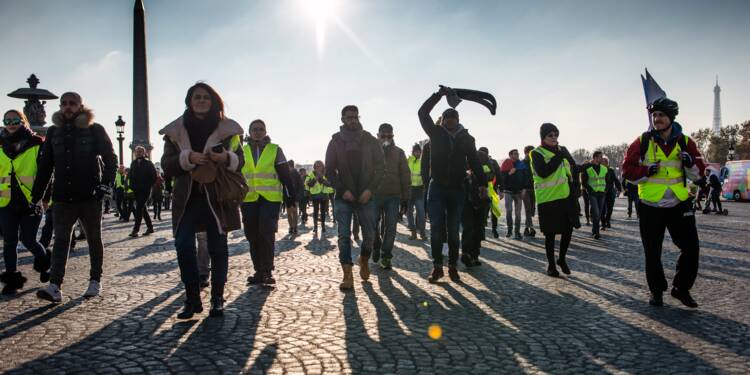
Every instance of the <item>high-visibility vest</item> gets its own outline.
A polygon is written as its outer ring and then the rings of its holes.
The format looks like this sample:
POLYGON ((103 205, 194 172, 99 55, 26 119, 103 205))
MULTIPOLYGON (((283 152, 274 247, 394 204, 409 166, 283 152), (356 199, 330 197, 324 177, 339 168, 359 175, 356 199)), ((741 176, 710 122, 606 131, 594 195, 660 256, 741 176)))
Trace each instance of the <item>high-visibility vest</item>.
MULTIPOLYGON (((651 141, 643 160, 642 165, 647 166, 659 162, 659 166, 657 173, 647 178, 645 182, 638 184, 638 192, 640 199, 648 202, 657 203, 663 198, 667 189, 671 189, 674 194, 680 201, 684 201, 688 198, 689 192, 688 188, 683 184, 683 175, 682 162, 680 157, 681 149, 678 141, 669 156, 665 155, 661 148, 651 141)), ((689 137, 685 136, 686 145, 689 137)))
POLYGON ((254 202, 258 200, 260 196, 270 202, 281 202, 283 197, 282 186, 275 169, 275 163, 278 149, 278 145, 269 143, 264 148, 256 164, 253 158, 251 146, 246 144, 243 148, 245 161, 242 169, 242 173, 247 183, 249 190, 243 202, 254 202))
POLYGON ((594 192, 605 192, 606 188, 606 176, 608 169, 600 164, 600 169, 598 175, 592 166, 586 169, 586 172, 588 176, 588 184, 594 192))
MULTIPOLYGON (((536 202, 539 204, 567 198, 570 193, 569 180, 572 176, 570 165, 567 159, 564 159, 562 163, 558 166, 557 170, 545 178, 540 177, 534 168, 533 157, 530 163, 533 175, 536 202)), ((538 147, 532 151, 539 153, 544 159, 546 163, 556 155, 543 147, 538 147)))
POLYGON ((421 174, 421 158, 417 158, 414 156, 410 156, 407 160, 408 164, 411 174, 411 187, 423 187, 423 182, 421 174))
POLYGON ((123 177, 118 171, 115 178, 115 187, 118 188, 123 188, 124 186, 123 177))
MULTIPOLYGON (((309 192, 311 196, 319 195, 324 193, 329 194, 333 189, 326 186, 321 183, 317 181, 314 172, 310 172, 305 180, 305 185, 309 192), (310 181, 315 181, 315 184, 311 187, 309 187, 308 182, 310 181), (327 190, 328 187, 330 190, 327 190)), ((322 178, 326 181, 325 177, 322 178)))
POLYGON ((323 186, 323 193, 328 194, 332 194, 336 191, 330 186, 323 186))
MULTIPOLYGON (((501 217, 501 212, 499 202, 500 198, 494 188, 492 181, 488 181, 488 195, 490 199, 490 207, 492 212, 496 218, 501 217)), ((483 165, 483 170, 488 177, 492 170, 487 164, 483 165)))
POLYGON ((37 157, 40 147, 37 145, 26 150, 11 160, 0 147, 0 207, 5 207, 10 203, 11 197, 11 173, 13 172, 19 187, 26 198, 27 202, 31 202, 31 193, 37 172, 37 157))

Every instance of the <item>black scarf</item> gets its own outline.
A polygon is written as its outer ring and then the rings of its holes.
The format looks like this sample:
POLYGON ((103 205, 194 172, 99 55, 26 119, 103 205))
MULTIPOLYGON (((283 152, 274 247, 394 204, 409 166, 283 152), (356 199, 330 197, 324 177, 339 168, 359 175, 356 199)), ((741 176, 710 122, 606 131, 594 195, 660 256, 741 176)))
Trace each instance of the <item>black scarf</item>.
POLYGON ((12 134, 7 131, 7 129, 3 129, 0 133, 0 144, 2 147, 3 151, 9 158, 13 159, 26 150, 34 146, 42 144, 41 138, 32 133, 30 129, 24 126, 20 126, 16 132, 12 134))
POLYGON ((358 124, 355 129, 349 129, 342 125, 340 128, 340 132, 341 138, 345 144, 345 150, 348 152, 354 150, 358 150, 360 147, 360 143, 362 138, 363 132, 362 124, 358 124))
POLYGON ((191 110, 186 110, 183 116, 183 124, 188 134, 192 150, 196 152, 203 152, 205 148, 208 137, 215 131, 218 126, 220 119, 216 116, 209 115, 203 119, 196 118, 191 110))

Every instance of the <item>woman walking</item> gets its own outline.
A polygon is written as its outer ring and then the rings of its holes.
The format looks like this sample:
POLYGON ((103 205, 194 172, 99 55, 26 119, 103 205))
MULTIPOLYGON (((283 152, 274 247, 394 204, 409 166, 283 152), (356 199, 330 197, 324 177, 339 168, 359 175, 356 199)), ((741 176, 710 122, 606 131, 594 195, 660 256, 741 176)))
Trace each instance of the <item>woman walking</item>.
POLYGON ((154 215, 154 220, 158 220, 160 221, 163 219, 161 217, 162 205, 164 198, 163 190, 164 186, 164 181, 162 173, 158 168, 157 170, 156 179, 152 188, 152 195, 151 197, 153 205, 154 215))
POLYGON ((161 163, 167 178, 173 178, 173 194, 172 221, 180 275, 186 291, 185 309, 176 317, 187 320, 203 310, 200 293, 198 264, 196 252, 196 232, 206 232, 211 263, 211 309, 209 315, 213 317, 223 316, 223 297, 228 269, 227 232, 241 228, 238 203, 228 202, 218 195, 216 176, 228 173, 239 173, 244 160, 241 144, 242 128, 238 123, 225 117, 223 101, 216 91, 206 83, 197 83, 189 89, 185 98, 186 109, 184 114, 161 130, 160 134, 165 135, 165 145, 161 163))
POLYGON ((3 121, 5 127, 0 133, 0 230, 3 235, 3 249, 5 272, 0 275, 0 279, 5 285, 2 290, 2 295, 12 295, 22 288, 27 280, 17 269, 17 247, 20 232, 20 241, 34 256, 34 269, 40 273, 40 280, 43 284, 49 281, 50 253, 35 239, 41 219, 42 210, 30 208, 31 192, 37 172, 37 156, 43 140, 29 129, 25 115, 18 110, 9 110, 4 114, 3 121))
POLYGON ((563 273, 570 274, 570 270, 566 262, 565 256, 571 240, 573 228, 580 228, 578 213, 574 208, 577 185, 573 185, 573 173, 575 166, 575 162, 566 148, 559 146, 558 140, 559 132, 558 128, 550 123, 545 123, 540 127, 541 145, 531 152, 531 162, 536 200, 538 208, 540 227, 545 236, 545 247, 548 264, 547 275, 555 277, 560 276, 555 264, 559 265, 563 273), (559 257, 556 263, 554 254, 555 236, 561 234, 559 257))

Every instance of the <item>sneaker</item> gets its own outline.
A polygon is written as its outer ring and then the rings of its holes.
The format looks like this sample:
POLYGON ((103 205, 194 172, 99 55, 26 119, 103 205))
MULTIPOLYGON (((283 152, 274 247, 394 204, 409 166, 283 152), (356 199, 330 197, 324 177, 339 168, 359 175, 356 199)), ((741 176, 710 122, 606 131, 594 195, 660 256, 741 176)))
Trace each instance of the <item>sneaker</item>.
POLYGON ((442 266, 434 265, 433 271, 431 275, 428 280, 431 283, 435 283, 441 278, 444 276, 443 268, 442 266))
POLYGON ((688 291, 680 291, 676 288, 672 288, 671 292, 671 296, 679 300, 686 306, 692 308, 697 308, 698 306, 697 302, 693 299, 688 291))
POLYGON ((661 291, 660 293, 652 293, 650 298, 648 303, 652 306, 661 307, 663 306, 663 299, 661 291))
POLYGON ((458 282, 460 281, 460 277, 457 269, 456 266, 449 266, 449 278, 454 282, 458 282))
POLYGON ((385 270, 389 270, 393 267, 391 267, 391 262, 390 258, 386 258, 384 257, 380 259, 379 265, 381 269, 385 270))
POLYGON ((84 298, 89 298, 97 296, 100 294, 101 286, 101 285, 100 281, 92 280, 90 280, 89 285, 87 289, 83 295, 84 298))
POLYGON ((50 283, 46 288, 38 290, 36 294, 38 298, 46 300, 55 303, 60 303, 62 300, 62 293, 60 288, 56 284, 50 283))

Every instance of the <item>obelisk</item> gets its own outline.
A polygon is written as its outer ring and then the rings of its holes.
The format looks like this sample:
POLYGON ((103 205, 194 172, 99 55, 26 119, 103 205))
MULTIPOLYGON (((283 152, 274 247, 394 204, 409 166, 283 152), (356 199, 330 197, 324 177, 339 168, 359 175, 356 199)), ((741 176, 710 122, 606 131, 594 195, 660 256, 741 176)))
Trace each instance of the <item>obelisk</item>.
POLYGON ((134 11, 134 33, 133 56, 133 138, 130 148, 134 150, 136 146, 141 146, 145 147, 149 155, 153 147, 150 143, 149 128, 148 94, 147 73, 146 46, 145 15, 145 10, 142 0, 135 0, 134 11))

